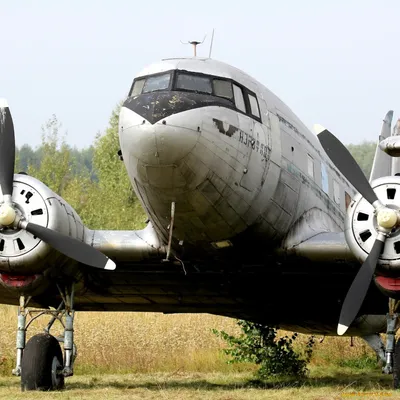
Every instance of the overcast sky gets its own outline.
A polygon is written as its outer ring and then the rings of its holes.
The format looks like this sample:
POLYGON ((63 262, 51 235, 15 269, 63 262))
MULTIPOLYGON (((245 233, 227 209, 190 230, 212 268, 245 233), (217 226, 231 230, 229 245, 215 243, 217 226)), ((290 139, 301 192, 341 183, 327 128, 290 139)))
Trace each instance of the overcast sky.
POLYGON ((198 55, 207 56, 213 27, 215 34, 212 57, 240 68, 260 81, 282 99, 310 129, 315 122, 326 126, 346 144, 377 139, 385 112, 394 109, 395 120, 400 114, 400 0, 339 0, 327 2, 318 0, 194 1, 71 0, 67 1, 44 0, 28 1, 0 0, 1 41, 0 50, 0 96, 8 99, 14 119, 18 146, 27 143, 35 147, 41 140, 41 126, 55 113, 67 134, 67 142, 81 148, 91 145, 96 133, 105 129, 112 109, 127 93, 134 75, 146 65, 163 58, 192 55, 192 48, 181 44, 180 40, 201 40, 207 34, 206 42, 198 48, 198 55))

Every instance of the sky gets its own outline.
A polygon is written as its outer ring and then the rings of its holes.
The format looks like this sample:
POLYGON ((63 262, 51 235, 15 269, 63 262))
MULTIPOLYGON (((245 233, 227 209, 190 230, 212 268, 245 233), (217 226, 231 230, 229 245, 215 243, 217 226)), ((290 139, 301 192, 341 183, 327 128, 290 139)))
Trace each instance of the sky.
POLYGON ((41 143, 41 128, 54 114, 62 125, 61 131, 70 145, 82 148, 90 146, 98 132, 104 132, 113 108, 125 98, 135 75, 145 66, 164 58, 192 55, 192 48, 180 41, 207 39, 198 49, 198 56, 208 56, 212 30, 216 29, 211 57, 240 68, 262 83, 284 101, 310 129, 316 122, 326 127, 346 144, 378 139, 384 114, 390 109, 394 109, 394 121, 400 116, 400 22, 400 2, 396 0, 339 0, 327 2, 318 0, 194 1, 71 0, 67 1, 41 0, 0 0, 1 41, 0 48, 0 96, 8 100, 14 120, 17 146, 28 143, 34 147, 41 143))

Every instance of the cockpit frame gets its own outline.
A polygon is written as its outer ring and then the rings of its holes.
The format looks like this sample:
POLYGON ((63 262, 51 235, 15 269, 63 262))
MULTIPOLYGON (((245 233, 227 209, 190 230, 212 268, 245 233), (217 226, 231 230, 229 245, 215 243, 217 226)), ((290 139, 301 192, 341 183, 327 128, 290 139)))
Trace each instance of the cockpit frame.
MULTIPOLYGON (((258 122, 262 122, 261 116, 261 112, 258 99, 257 94, 235 80, 229 78, 216 75, 201 73, 183 69, 172 69, 169 70, 143 76, 139 76, 135 78, 131 86, 128 97, 138 96, 143 93, 141 89, 140 93, 133 94, 135 84, 140 81, 159 76, 170 74, 170 77, 168 87, 164 87, 161 89, 155 89, 144 93, 160 91, 173 91, 197 93, 202 94, 206 94, 211 96, 218 97, 228 100, 234 110, 258 121, 258 122), (212 89, 211 93, 199 90, 192 90, 181 87, 177 88, 177 81, 180 74, 189 75, 195 77, 204 77, 210 79, 212 89), (215 94, 214 80, 225 81, 231 83, 232 91, 232 98, 221 96, 215 94), (234 94, 233 85, 236 85, 242 92, 245 105, 245 111, 241 110, 237 105, 238 104, 234 94), (258 115, 255 115, 252 111, 250 100, 250 96, 254 97, 256 101, 256 105, 258 109, 258 115)), ((145 82, 142 86, 142 90, 145 84, 145 82)))

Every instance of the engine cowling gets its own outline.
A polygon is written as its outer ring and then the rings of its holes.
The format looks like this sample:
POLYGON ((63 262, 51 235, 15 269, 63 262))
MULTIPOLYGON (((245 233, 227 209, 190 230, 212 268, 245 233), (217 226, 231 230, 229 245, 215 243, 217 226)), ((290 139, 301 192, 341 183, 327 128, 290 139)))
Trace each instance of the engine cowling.
MULTIPOLYGON (((84 226, 79 216, 68 203, 50 189, 43 183, 31 176, 15 173, 14 178, 12 199, 18 216, 22 216, 29 222, 41 225, 77 239, 83 241, 85 231, 84 226)), ((35 236, 23 229, 4 228, 0 230, 0 273, 19 275, 29 275, 40 274, 47 269, 56 266, 61 266, 69 259, 35 236)))
MULTIPOLYGON (((372 205, 359 194, 357 194, 349 206, 345 223, 345 234, 347 243, 354 254, 362 264, 370 253, 378 234, 377 225, 377 215, 372 205)), ((377 263, 377 273, 382 272, 393 275, 400 275, 400 229, 395 228, 387 238, 381 254, 377 263)), ((371 186, 382 203, 391 209, 400 210, 400 177, 394 176, 386 176, 375 180, 371 182, 371 186)))

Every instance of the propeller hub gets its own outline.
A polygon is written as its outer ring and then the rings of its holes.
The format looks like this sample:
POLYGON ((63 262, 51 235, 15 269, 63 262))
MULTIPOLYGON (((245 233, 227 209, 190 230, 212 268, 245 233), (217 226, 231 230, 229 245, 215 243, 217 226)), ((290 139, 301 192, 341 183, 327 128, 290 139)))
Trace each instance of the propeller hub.
POLYGON ((392 209, 388 208, 384 208, 384 209, 379 210, 377 214, 377 222, 379 226, 386 229, 390 229, 394 228, 397 224, 398 218, 396 211, 392 209))
POLYGON ((12 225, 15 220, 16 216, 16 213, 13 207, 8 204, 2 204, 0 207, 0 224, 4 226, 8 226, 12 225))

